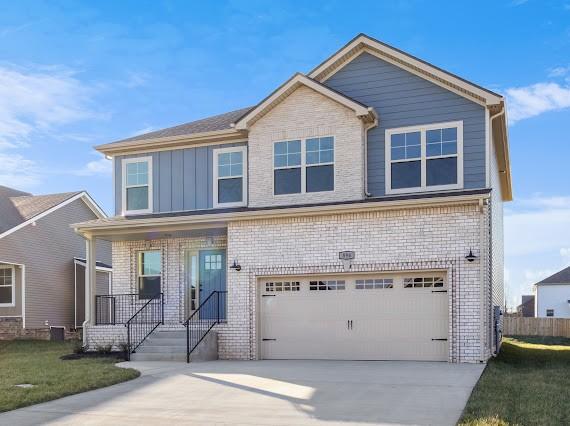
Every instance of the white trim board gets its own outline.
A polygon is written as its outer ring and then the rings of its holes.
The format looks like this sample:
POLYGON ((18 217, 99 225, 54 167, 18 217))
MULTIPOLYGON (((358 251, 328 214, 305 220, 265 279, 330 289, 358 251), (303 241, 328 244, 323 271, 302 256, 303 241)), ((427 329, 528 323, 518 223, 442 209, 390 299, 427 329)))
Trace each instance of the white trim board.
POLYGON ((89 194, 85 192, 81 192, 70 198, 45 211, 6 231, 0 235, 0 239, 5 237, 31 224, 57 210, 81 198, 85 203, 93 212, 100 220, 108 217, 105 213, 89 195, 89 194))

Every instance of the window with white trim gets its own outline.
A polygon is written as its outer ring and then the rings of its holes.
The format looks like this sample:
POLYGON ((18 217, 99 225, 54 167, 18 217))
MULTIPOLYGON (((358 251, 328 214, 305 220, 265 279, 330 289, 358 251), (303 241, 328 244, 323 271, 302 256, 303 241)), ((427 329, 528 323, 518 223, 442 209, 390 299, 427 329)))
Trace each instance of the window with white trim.
POLYGON ((152 157, 143 157, 139 158, 131 158, 123 160, 123 208, 125 213, 148 213, 152 212, 152 157))
POLYGON ((345 290, 345 280, 329 280, 327 281, 311 281, 309 284, 309 290, 312 291, 345 290))
POLYGON ((386 193, 401 193, 413 191, 426 191, 452 189, 458 189, 463 187, 463 125, 462 121, 386 130, 386 193))
POLYGON ((359 290, 366 289, 386 289, 393 288, 393 279, 360 279, 355 281, 355 289, 359 290))
POLYGON ((404 288, 440 288, 444 287, 444 279, 441 277, 416 277, 414 278, 404 278, 404 288))
POLYGON ((150 299, 158 296, 161 291, 161 252, 157 250, 156 250, 138 252, 138 278, 138 287, 139 299, 150 299))
POLYGON ((329 191, 334 191, 334 136, 310 138, 302 140, 280 141, 274 143, 274 195, 294 194, 329 191))
POLYGON ((265 292, 296 292, 300 291, 300 282, 266 282, 265 285, 265 292))
POLYGON ((221 148, 213 150, 214 160, 214 179, 213 192, 214 207, 223 207, 244 206, 247 202, 247 148, 244 146, 242 147, 221 148))
POLYGON ((0 265, 0 306, 15 306, 15 268, 11 265, 0 265))

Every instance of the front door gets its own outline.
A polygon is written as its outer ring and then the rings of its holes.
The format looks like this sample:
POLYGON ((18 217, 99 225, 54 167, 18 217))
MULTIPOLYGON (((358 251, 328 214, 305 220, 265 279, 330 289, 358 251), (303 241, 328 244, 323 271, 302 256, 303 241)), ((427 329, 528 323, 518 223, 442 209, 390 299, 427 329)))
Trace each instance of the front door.
MULTIPOLYGON (((214 291, 226 291, 226 252, 222 249, 214 250, 201 250, 199 253, 199 303, 203 304, 214 291)), ((207 303, 204 307, 200 314, 200 319, 213 319, 217 317, 218 313, 218 299, 213 303, 207 303)), ((225 303, 226 297, 220 297, 219 302, 220 318, 225 319, 225 314, 226 310, 225 303)))

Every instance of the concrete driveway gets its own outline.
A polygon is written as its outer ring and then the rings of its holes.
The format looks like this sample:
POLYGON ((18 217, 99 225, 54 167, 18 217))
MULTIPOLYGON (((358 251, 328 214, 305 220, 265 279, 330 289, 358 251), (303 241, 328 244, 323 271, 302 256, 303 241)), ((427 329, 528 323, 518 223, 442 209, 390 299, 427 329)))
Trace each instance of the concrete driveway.
POLYGON ((100 425, 104 424, 139 425, 145 424, 246 425, 322 425, 351 424, 452 425, 456 423, 468 398, 484 367, 480 365, 414 362, 260 361, 216 361, 194 364, 133 362, 119 364, 139 369, 143 373, 141 377, 132 381, 22 409, 0 415, 0 424, 13 425, 57 424, 100 425))

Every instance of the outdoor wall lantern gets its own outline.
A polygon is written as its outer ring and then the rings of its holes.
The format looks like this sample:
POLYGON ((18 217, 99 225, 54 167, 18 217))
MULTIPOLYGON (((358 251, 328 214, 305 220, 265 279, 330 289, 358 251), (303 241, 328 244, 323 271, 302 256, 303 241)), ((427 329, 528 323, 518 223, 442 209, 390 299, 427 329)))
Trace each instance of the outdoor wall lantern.
POLYGON ((472 262, 478 257, 474 255, 471 249, 470 249, 469 253, 465 258, 468 262, 472 262))
POLYGON ((236 270, 237 272, 241 271, 241 265, 237 263, 237 260, 234 260, 232 266, 231 264, 230 268, 236 270))

